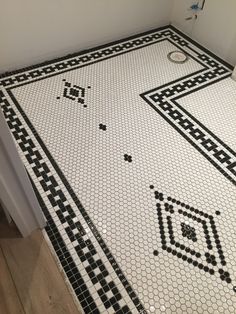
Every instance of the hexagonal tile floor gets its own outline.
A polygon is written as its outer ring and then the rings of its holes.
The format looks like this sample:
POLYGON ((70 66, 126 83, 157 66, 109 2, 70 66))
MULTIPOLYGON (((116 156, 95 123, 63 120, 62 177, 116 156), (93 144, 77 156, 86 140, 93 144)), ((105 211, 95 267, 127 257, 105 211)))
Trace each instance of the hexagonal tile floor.
POLYGON ((231 67, 172 27, 165 27, 87 51, 18 71, 1 77, 0 103, 3 111, 48 223, 46 231, 75 295, 86 313, 236 313, 236 250, 235 241, 236 219, 236 140, 236 92, 235 83, 230 79, 231 67), (189 57, 184 64, 176 64, 168 60, 168 53, 181 49, 189 57))

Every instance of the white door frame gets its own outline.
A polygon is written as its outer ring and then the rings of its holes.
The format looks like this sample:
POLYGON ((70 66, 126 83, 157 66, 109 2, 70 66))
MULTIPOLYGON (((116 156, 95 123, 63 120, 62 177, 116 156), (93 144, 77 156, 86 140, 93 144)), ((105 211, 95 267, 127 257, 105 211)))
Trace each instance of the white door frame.
POLYGON ((15 144, 1 110, 0 108, 0 200, 3 204, 3 208, 8 212, 16 224, 19 230, 24 237, 29 235, 34 230, 38 228, 43 228, 46 224, 43 214, 33 189, 26 171, 18 154, 15 144))

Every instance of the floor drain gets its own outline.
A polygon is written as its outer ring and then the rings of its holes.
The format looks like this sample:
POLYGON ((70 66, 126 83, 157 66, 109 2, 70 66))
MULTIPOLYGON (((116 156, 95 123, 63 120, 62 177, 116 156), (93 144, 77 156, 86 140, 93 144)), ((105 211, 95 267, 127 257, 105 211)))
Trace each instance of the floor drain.
POLYGON ((173 51, 169 53, 168 54, 167 56, 170 61, 176 63, 184 63, 188 60, 188 56, 183 52, 181 51, 173 51))

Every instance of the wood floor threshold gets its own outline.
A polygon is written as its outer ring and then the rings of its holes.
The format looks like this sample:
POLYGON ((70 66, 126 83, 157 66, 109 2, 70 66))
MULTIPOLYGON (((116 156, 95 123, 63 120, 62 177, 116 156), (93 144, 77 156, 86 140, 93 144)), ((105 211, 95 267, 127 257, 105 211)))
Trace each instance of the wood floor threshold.
POLYGON ((26 238, 17 237, 17 232, 13 230, 6 233, 7 227, 0 222, 0 309, 0 313, 9 314, 40 314, 44 313, 57 314, 78 314, 82 313, 79 309, 72 296, 66 283, 63 275, 60 271, 58 266, 43 235, 41 230, 36 231, 26 238), (6 234, 3 236, 3 229, 6 234))

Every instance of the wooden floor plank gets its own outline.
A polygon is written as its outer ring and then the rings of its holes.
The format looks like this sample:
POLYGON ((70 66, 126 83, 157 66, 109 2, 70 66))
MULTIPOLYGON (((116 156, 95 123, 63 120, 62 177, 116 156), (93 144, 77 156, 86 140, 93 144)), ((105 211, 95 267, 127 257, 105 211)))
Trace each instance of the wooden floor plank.
POLYGON ((20 299, 26 314, 40 314, 44 313, 57 314, 78 314, 79 311, 74 302, 72 297, 58 268, 47 244, 40 230, 38 230, 31 235, 31 236, 24 239, 22 238, 0 239, 0 244, 4 253, 5 258, 9 268, 17 290, 20 299))
POLYGON ((0 313, 9 314, 23 314, 24 312, 23 308, 20 302, 18 295, 10 274, 9 270, 2 252, 1 247, 0 249, 0 313))

